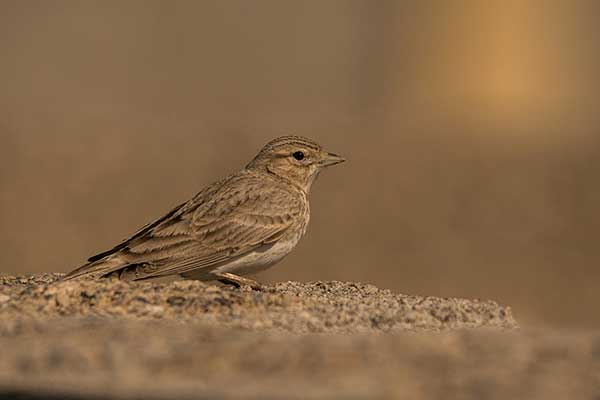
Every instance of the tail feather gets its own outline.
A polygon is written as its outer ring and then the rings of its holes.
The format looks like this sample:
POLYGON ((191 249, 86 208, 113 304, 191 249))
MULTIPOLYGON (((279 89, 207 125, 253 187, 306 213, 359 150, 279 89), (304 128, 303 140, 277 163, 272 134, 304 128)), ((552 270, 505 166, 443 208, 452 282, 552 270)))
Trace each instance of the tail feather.
POLYGON ((106 258, 90 262, 70 272, 62 278, 65 280, 71 280, 82 276, 97 277, 102 277, 129 265, 118 257, 108 257, 106 258))

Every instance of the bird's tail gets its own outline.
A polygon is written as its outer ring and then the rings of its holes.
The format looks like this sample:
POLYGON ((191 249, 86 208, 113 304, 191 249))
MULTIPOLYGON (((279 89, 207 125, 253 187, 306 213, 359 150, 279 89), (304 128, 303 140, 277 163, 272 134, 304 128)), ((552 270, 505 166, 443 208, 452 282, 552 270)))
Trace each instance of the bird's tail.
POLYGON ((86 264, 70 272, 62 278, 65 280, 69 280, 84 276, 97 278, 105 276, 126 266, 128 264, 119 257, 113 255, 102 259, 86 263, 86 264))

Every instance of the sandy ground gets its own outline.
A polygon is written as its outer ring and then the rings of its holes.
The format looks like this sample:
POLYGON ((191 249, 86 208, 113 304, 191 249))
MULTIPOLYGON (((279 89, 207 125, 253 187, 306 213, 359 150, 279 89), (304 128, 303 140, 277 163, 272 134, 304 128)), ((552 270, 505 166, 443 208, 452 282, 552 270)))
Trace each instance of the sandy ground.
POLYGON ((489 301, 399 295, 367 284, 334 282, 289 282, 266 286, 262 293, 192 281, 132 284, 115 281, 58 281, 59 273, 24 277, 0 277, 0 395, 26 399, 70 398, 74 399, 203 398, 402 398, 413 399, 456 398, 464 399, 549 398, 597 398, 600 393, 600 336, 589 333, 567 334, 520 330, 509 309, 489 301))

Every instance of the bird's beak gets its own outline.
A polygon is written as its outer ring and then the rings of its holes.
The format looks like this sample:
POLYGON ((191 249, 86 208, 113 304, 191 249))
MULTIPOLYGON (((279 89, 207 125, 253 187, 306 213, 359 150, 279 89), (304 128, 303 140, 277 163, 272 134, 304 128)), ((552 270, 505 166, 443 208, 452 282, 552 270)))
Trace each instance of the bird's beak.
POLYGON ((322 160, 319 162, 319 166, 322 167, 327 167, 341 163, 347 160, 344 160, 346 159, 342 157, 333 153, 326 153, 322 160))

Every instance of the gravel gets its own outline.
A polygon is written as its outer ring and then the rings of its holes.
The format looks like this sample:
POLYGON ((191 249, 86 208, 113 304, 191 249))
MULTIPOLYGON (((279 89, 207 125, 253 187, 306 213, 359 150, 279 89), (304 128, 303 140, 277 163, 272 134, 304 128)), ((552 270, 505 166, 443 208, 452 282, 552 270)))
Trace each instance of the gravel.
POLYGON ((174 323, 203 323, 211 325, 252 330, 272 329, 297 334, 414 331, 437 331, 462 328, 490 327, 508 329, 518 327, 509 307, 501 307, 496 302, 453 298, 424 297, 395 294, 368 284, 336 281, 303 283, 287 282, 265 286, 263 291, 244 291, 231 287, 218 286, 198 281, 189 281, 130 283, 113 280, 99 281, 92 280, 60 281, 61 274, 46 274, 22 277, 0 276, 0 317, 14 322, 0 326, 0 333, 9 333, 12 325, 26 319, 44 319, 60 317, 99 317, 106 318, 168 320, 174 323))

